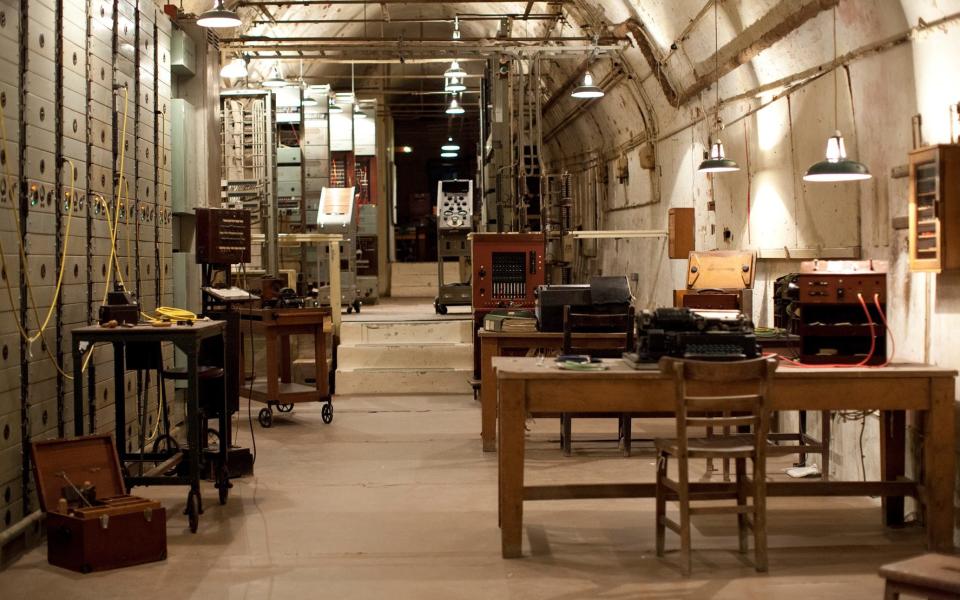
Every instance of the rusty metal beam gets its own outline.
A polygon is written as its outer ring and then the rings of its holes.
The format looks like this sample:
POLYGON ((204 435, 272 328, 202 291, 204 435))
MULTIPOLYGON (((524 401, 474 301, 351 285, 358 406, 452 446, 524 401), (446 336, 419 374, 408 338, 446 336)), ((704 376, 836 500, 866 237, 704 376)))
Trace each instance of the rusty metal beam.
POLYGON ((696 81, 679 95, 679 103, 683 104, 716 82, 722 77, 750 60, 822 12, 833 8, 839 4, 839 0, 781 0, 781 2, 719 50, 716 55, 706 59, 694 67, 694 72, 697 76, 696 81))
POLYGON ((678 95, 673 85, 669 80, 662 66, 661 60, 658 56, 655 44, 642 23, 637 19, 631 18, 613 27, 612 32, 614 36, 629 36, 632 40, 633 45, 639 49, 660 86, 668 103, 674 106, 678 105, 678 95))

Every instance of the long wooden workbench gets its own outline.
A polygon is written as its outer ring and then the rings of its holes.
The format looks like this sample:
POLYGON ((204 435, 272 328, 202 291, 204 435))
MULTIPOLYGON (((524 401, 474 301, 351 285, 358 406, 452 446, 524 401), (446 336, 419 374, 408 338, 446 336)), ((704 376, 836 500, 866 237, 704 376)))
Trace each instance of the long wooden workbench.
MULTIPOLYGON (((495 357, 524 355, 539 349, 559 352, 563 343, 563 332, 494 332, 482 330, 479 332, 481 359, 481 386, 480 390, 481 410, 481 435, 484 453, 496 451, 497 398, 496 379, 492 362, 495 357)), ((576 333, 572 335, 577 347, 599 349, 622 348, 625 343, 625 333, 576 333)))
MULTIPOLYGON (((955 453, 955 371, 923 365, 895 365, 879 368, 801 368, 780 366, 770 400, 770 410, 881 410, 881 480, 864 482, 800 480, 768 483, 769 496, 883 496, 885 523, 892 525, 903 522, 903 496, 914 496, 924 502, 927 540, 931 550, 945 552, 953 549, 955 453), (916 411, 923 445, 922 481, 905 480, 903 411, 916 411)), ((499 397, 499 509, 503 558, 521 557, 523 505, 524 500, 573 499, 654 496, 655 482, 524 486, 525 421, 529 413, 584 412, 662 412, 667 416, 674 411, 674 383, 653 366, 648 370, 634 370, 620 360, 608 360, 609 371, 577 372, 559 370, 551 360, 539 365, 536 358, 494 358, 492 364, 498 381, 499 397)), ((730 487, 730 483, 697 483, 691 489, 703 491, 730 487)))

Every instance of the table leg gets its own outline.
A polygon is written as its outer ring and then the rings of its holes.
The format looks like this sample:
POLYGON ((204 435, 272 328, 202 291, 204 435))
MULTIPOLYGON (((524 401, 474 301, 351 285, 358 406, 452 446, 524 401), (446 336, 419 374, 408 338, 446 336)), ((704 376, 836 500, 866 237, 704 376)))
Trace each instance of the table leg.
POLYGON ((503 558, 514 558, 522 556, 522 522, 524 485, 525 415, 525 381, 504 380, 499 383, 500 412, 499 425, 499 510, 500 514, 502 554, 503 558))
POLYGON ((481 357, 481 387, 480 391, 481 403, 481 433, 483 452, 496 452, 497 404, 497 384, 491 358, 499 355, 499 346, 496 338, 482 337, 480 345, 481 357))
POLYGON ((325 334, 322 325, 318 325, 314 330, 315 356, 315 368, 316 386, 322 397, 327 398, 329 395, 329 379, 326 355, 325 334))
MULTIPOLYGON (((881 481, 896 481, 905 475, 905 411, 882 411, 880 424, 881 468, 881 481)), ((884 526, 899 526, 904 524, 904 497, 884 497, 882 501, 884 526)))
POLYGON ((291 360, 290 335, 279 335, 280 364, 279 362, 281 382, 288 383, 292 382, 291 375, 291 360))
POLYGON ((950 553, 953 549, 954 517, 954 507, 953 503, 956 454, 955 445, 955 403, 954 381, 952 377, 931 378, 931 407, 924 419, 924 441, 923 456, 925 465, 924 478, 927 500, 927 536, 928 546, 931 551, 950 553))
POLYGON ((73 398, 74 404, 73 408, 74 414, 74 433, 77 437, 82 436, 84 432, 83 419, 83 391, 84 383, 82 365, 83 358, 79 346, 79 341, 73 338, 72 343, 73 369, 73 379, 74 391, 73 398))
POLYGON ((264 334, 266 349, 266 359, 267 365, 266 374, 267 380, 266 384, 267 394, 267 400, 273 402, 278 401, 279 395, 279 390, 278 339, 273 327, 265 327, 264 334))
POLYGON ((114 379, 115 391, 114 395, 115 411, 115 430, 117 449, 121 464, 123 463, 127 450, 125 408, 125 363, 124 344, 121 342, 113 342, 114 354, 114 379))
POLYGON ((199 343, 193 342, 185 349, 187 364, 188 383, 187 392, 187 433, 189 448, 188 456, 189 460, 189 475, 191 482, 191 488, 199 492, 200 457, 201 451, 201 425, 199 415, 199 379, 198 375, 199 367, 198 363, 199 343))

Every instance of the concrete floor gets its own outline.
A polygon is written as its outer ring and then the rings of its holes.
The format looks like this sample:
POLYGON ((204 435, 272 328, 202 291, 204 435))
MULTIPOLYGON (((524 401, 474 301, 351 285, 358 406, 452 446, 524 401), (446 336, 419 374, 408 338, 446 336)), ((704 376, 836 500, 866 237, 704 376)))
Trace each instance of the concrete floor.
MULTIPOLYGON (((204 487, 206 506, 198 534, 190 534, 182 511, 185 494, 181 488, 136 488, 135 494, 162 499, 168 510, 169 558, 163 562, 83 576, 47 565, 45 547, 35 548, 0 574, 0 598, 142 599, 381 598, 546 598, 557 600, 580 598, 843 598, 881 598, 883 582, 875 575, 879 565, 922 552, 920 529, 883 530, 877 503, 869 499, 770 500, 770 573, 761 576, 736 552, 735 521, 728 516, 695 520, 693 578, 682 579, 671 556, 659 560, 653 553, 653 500, 527 502, 523 560, 500 559, 496 501, 496 456, 480 452, 478 404, 469 396, 354 397, 338 403, 333 424, 321 423, 319 405, 300 405, 290 416, 278 416, 272 429, 255 428, 258 453, 256 476, 237 481, 228 505, 217 506, 212 483, 204 487)), ((624 460, 607 445, 576 443, 577 457, 563 459, 556 446, 557 423, 552 419, 532 423, 527 472, 529 482, 644 480, 653 476, 653 459, 647 452, 624 460)), ((635 421, 637 435, 665 432, 669 423, 635 421)), ((589 434, 591 429, 615 427, 614 423, 575 421, 575 434, 589 434)), ((244 416, 241 444, 250 444, 244 416)), ((676 548, 676 539, 668 538, 668 548, 676 548)))

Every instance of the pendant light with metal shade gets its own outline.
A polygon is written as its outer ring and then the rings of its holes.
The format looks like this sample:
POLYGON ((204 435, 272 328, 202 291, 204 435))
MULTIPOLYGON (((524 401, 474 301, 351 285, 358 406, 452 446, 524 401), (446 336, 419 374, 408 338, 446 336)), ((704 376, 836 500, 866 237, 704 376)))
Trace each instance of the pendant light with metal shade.
POLYGON ((220 77, 227 79, 242 79, 247 77, 248 75, 247 63, 248 59, 242 56, 237 56, 221 68, 220 73, 220 77))
POLYGON ((451 64, 450 68, 445 71, 444 76, 448 78, 452 78, 454 77, 462 79, 467 75, 466 71, 460 66, 457 60, 454 60, 451 64))
POLYGON ((452 93, 461 92, 466 90, 466 86, 462 78, 458 77, 447 77, 445 80, 445 92, 452 93))
POLYGON ((460 105, 456 97, 451 99, 450 104, 446 110, 446 114, 455 115, 461 115, 465 113, 465 109, 460 105))
POLYGON ((328 101, 328 113, 342 113, 343 111, 342 107, 339 106, 331 95, 328 101))
POLYGON ((197 19, 196 24, 202 27, 211 28, 233 28, 241 25, 241 20, 235 12, 225 8, 223 0, 216 0, 213 8, 201 14, 197 19))
MULTIPOLYGON (((844 141, 838 125, 839 102, 838 97, 838 70, 835 63, 834 66, 834 122, 835 130, 834 135, 828 138, 825 159, 812 165, 803 176, 804 181, 815 182, 841 182, 866 180, 872 177, 867 167, 861 163, 847 158, 844 141)), ((837 62, 836 7, 833 8, 833 29, 834 63, 837 62)))
POLYGON ((267 79, 263 81, 262 86, 269 88, 274 88, 285 87, 287 83, 281 71, 279 61, 275 62, 270 71, 267 79))
POLYGON ((717 138, 710 140, 710 154, 699 164, 698 171, 704 173, 716 173, 735 172, 740 170, 739 165, 731 159, 726 158, 723 144, 719 137, 719 133, 722 129, 722 122, 720 116, 720 109, 719 86, 720 82, 719 61, 719 52, 718 2, 714 2, 715 24, 715 69, 716 79, 715 83, 716 91, 715 125, 717 138))
POLYGON ((460 146, 452 140, 452 137, 449 137, 447 142, 441 146, 441 150, 445 152, 455 152, 460 150, 460 146))
POLYGON ((594 84, 593 76, 590 71, 586 71, 582 83, 571 93, 571 97, 581 99, 592 99, 604 97, 605 93, 602 89, 594 84))
POLYGON ((457 152, 454 152, 450 151, 452 152, 442 152, 440 156, 443 158, 455 158, 459 157, 457 152))

